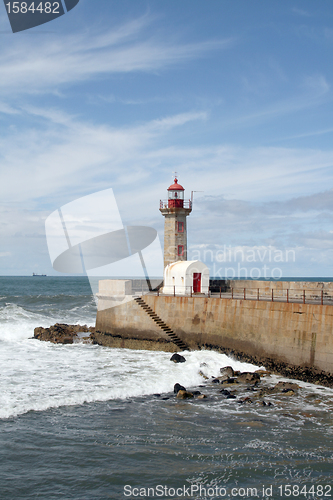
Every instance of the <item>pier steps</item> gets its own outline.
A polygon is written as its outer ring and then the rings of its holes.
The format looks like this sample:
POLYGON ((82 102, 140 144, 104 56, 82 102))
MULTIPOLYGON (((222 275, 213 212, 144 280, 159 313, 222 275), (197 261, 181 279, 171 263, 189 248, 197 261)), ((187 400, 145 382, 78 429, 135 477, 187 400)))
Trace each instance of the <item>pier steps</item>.
POLYGON ((151 318, 168 336, 173 343, 182 350, 188 349, 188 347, 173 331, 155 312, 141 297, 134 298, 134 300, 151 318))

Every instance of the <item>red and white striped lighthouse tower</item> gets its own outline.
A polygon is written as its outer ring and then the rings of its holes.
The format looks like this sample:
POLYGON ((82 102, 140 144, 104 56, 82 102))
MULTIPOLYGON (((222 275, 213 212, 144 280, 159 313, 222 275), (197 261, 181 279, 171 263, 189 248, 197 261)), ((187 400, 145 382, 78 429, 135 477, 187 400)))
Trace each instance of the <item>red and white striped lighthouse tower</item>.
POLYGON ((178 182, 177 174, 173 183, 167 190, 168 192, 168 199, 165 201, 160 200, 160 211, 165 218, 164 237, 164 268, 172 262, 187 260, 187 236, 186 217, 192 212, 192 204, 190 200, 184 201, 184 189, 178 182))

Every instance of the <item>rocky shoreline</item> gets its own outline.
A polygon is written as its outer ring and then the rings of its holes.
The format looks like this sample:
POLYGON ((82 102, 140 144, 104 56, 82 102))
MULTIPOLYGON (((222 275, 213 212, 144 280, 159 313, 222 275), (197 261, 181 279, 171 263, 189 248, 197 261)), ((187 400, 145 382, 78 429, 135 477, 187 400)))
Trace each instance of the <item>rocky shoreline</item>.
POLYGON ((34 338, 43 341, 47 341, 52 343, 63 344, 72 344, 80 340, 86 343, 96 343, 94 336, 95 331, 95 327, 89 327, 86 325, 72 325, 56 323, 55 325, 48 327, 50 328, 36 327, 34 330, 34 338))
MULTIPOLYGON (((322 371, 317 370, 313 368, 291 365, 287 363, 278 362, 271 358, 256 356, 251 356, 246 353, 229 349, 224 349, 218 346, 204 345, 202 348, 221 352, 237 360, 257 365, 263 365, 269 372, 290 378, 328 387, 333 387, 333 376, 322 371)), ((102 343, 98 341, 95 335, 95 328, 84 325, 72 325, 56 323, 48 328, 38 327, 34 329, 34 338, 43 341, 48 341, 53 343, 70 344, 80 342, 103 345, 102 343)), ((147 349, 147 341, 142 348, 147 349)))
MULTIPOLYGON (((217 377, 207 377, 201 372, 202 377, 206 381, 205 385, 199 385, 206 390, 207 394, 203 393, 199 390, 187 389, 179 383, 174 384, 174 394, 177 399, 203 399, 221 397, 222 399, 235 400, 236 403, 243 405, 255 405, 263 407, 271 407, 277 404, 279 405, 285 397, 289 397, 298 395, 300 389, 299 385, 293 382, 280 381, 274 385, 269 384, 270 372, 266 370, 257 370, 254 372, 246 372, 234 371, 231 366, 220 368, 220 375, 217 377), (217 391, 212 389, 216 387, 217 391), (270 398, 269 402, 266 398, 270 398)), ((178 363, 183 363, 187 361, 183 356, 173 355, 169 360, 178 363)), ((165 399, 170 399, 170 395, 162 398, 165 399)), ((155 394, 156 397, 161 397, 161 394, 155 394)), ((207 366, 203 362, 202 367, 207 366)))
POLYGON ((292 365, 290 364, 281 362, 268 357, 256 356, 251 356, 246 353, 229 349, 222 349, 224 348, 205 345, 204 348, 218 351, 242 362, 246 362, 257 365, 264 365, 266 369, 272 373, 282 376, 314 384, 333 388, 333 375, 327 373, 313 368, 292 365))

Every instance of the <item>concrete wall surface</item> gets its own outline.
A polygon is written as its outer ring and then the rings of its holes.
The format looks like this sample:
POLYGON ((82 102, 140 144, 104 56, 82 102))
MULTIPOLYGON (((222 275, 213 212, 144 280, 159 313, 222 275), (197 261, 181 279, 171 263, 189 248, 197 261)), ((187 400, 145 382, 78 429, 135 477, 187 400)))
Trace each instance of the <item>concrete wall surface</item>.
MULTIPOLYGON (((253 356, 264 364, 265 359, 273 359, 280 362, 322 371, 333 374, 333 307, 323 305, 227 299, 216 297, 187 297, 157 296, 148 294, 142 298, 156 313, 191 349, 206 348, 220 348, 232 350, 253 356)), ((172 350, 172 342, 138 303, 133 300, 122 305, 108 309, 103 303, 104 310, 98 310, 96 325, 96 329, 127 340, 131 339, 151 341, 162 350, 172 350)))

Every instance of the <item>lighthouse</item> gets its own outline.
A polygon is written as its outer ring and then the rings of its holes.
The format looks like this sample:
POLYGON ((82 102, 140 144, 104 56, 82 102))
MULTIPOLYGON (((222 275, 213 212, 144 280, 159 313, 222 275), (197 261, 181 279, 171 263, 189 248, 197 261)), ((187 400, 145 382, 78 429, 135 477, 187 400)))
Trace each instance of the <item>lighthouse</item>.
POLYGON ((192 212, 192 204, 190 200, 184 200, 184 188, 178 183, 178 179, 176 175, 174 182, 167 190, 168 194, 168 198, 166 201, 162 200, 160 202, 160 211, 165 218, 164 235, 164 268, 170 264, 177 261, 187 261, 187 232, 186 217, 192 212))

